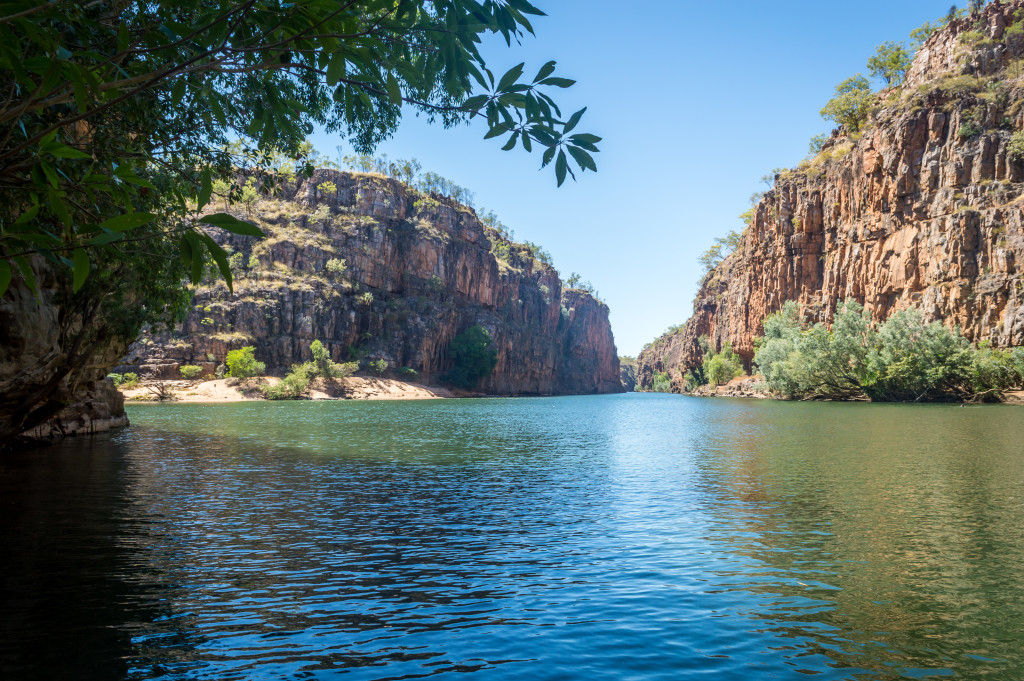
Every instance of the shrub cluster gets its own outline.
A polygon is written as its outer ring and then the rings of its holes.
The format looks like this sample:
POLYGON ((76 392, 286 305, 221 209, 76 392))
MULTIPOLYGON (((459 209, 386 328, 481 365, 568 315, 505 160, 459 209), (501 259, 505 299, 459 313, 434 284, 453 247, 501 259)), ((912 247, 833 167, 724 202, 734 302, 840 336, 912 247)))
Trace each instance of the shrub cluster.
POLYGON ((189 380, 193 380, 199 377, 202 372, 202 368, 200 366, 192 365, 181 365, 179 368, 179 372, 184 379, 189 380))
POLYGON ((236 378, 248 378, 263 375, 266 369, 266 365, 262 362, 257 361, 254 356, 254 349, 251 345, 242 348, 228 352, 225 360, 227 367, 229 376, 236 378))
POLYGON ((651 392, 666 393, 671 392, 671 382, 669 374, 666 372, 653 372, 652 379, 651 392))
POLYGON ((985 342, 976 348, 957 331, 952 331, 938 322, 925 323, 920 310, 910 309, 899 312, 882 324, 875 324, 859 304, 847 301, 837 313, 831 329, 820 323, 808 327, 802 320, 793 301, 764 320, 764 336, 759 339, 755 361, 771 390, 785 396, 802 399, 870 399, 876 401, 998 400, 1003 391, 1024 385, 1024 348, 998 351, 985 342))
POLYGON ((730 342, 726 342, 721 352, 715 352, 711 347, 707 336, 700 339, 704 354, 702 365, 704 377, 714 386, 723 385, 735 378, 744 374, 741 358, 733 351, 730 342))
POLYGON ((344 378, 352 375, 358 368, 358 364, 354 362, 344 363, 336 363, 331 360, 329 351, 320 340, 314 340, 310 346, 312 361, 306 362, 292 366, 289 372, 278 384, 263 386, 262 391, 265 397, 270 400, 298 399, 304 396, 309 390, 312 380, 318 377, 329 379, 344 378))

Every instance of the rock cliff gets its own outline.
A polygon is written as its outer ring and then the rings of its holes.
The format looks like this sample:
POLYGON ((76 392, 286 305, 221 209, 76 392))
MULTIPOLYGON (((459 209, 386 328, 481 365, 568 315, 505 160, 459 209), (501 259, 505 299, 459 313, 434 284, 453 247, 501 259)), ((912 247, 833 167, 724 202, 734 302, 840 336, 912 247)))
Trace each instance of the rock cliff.
POLYGON ((20 280, 15 280, 0 301, 0 449, 53 441, 69 435, 97 433, 128 424, 123 397, 105 377, 108 369, 124 352, 129 343, 116 336, 102 336, 102 341, 92 334, 87 320, 100 314, 95 308, 89 308, 70 295, 69 287, 57 271, 40 258, 33 258, 33 266, 40 281, 40 294, 35 294, 20 280))
POLYGON ((877 321, 907 307, 919 307, 928 318, 958 327, 971 339, 1004 347, 1024 345, 1024 171, 1024 83, 1021 57, 1024 52, 1024 1, 989 5, 979 14, 958 19, 933 35, 917 52, 904 87, 881 93, 870 121, 858 135, 836 130, 819 155, 776 177, 774 187, 762 197, 737 249, 705 278, 694 302, 694 314, 683 327, 658 338, 638 358, 638 383, 649 388, 655 371, 668 371, 675 391, 682 391, 682 373, 701 362, 698 339, 706 334, 718 349, 728 341, 749 365, 763 318, 790 300, 797 300, 809 320, 829 322, 838 302, 849 299, 863 303, 877 321))
POLYGON ((257 200, 247 218, 260 224, 269 237, 263 241, 216 232, 213 237, 229 250, 235 279, 233 295, 220 283, 199 287, 190 313, 176 333, 145 337, 133 346, 122 369, 162 378, 177 378, 180 364, 195 364, 212 374, 230 350, 250 344, 271 372, 283 373, 290 365, 310 359, 309 343, 321 339, 335 361, 384 360, 392 371, 417 375, 419 381, 436 382, 452 366, 447 349, 454 336, 477 324, 489 330, 497 353, 497 367, 478 387, 485 393, 511 395, 620 392, 619 367, 606 306, 585 291, 563 288, 557 272, 523 245, 512 243, 482 223, 471 210, 442 197, 424 195, 395 180, 377 175, 318 170, 311 179, 298 179, 273 198, 257 200))

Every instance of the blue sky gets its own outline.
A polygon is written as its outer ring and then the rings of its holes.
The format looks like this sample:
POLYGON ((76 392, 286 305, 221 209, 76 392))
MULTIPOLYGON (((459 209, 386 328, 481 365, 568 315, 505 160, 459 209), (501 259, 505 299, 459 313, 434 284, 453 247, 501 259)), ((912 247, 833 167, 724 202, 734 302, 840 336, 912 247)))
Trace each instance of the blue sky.
MULTIPOLYGON (((817 114, 842 79, 866 70, 865 63, 880 42, 906 39, 911 30, 948 12, 949 0, 862 0, 858 2, 674 2, 667 0, 533 0, 549 16, 533 21, 537 36, 509 49, 499 40, 483 52, 496 73, 525 60, 528 72, 555 58, 561 74, 579 81, 570 91, 556 91, 564 112, 589 107, 579 129, 605 137, 596 159, 599 169, 557 189, 551 167, 539 172, 540 153, 502 152, 497 140, 482 140, 486 128, 475 125, 446 130, 410 115, 394 138, 377 149, 394 158, 411 158, 475 192, 477 206, 494 210, 520 241, 531 240, 547 248, 563 277, 574 271, 591 281, 609 306, 619 354, 634 355, 669 326, 687 320, 701 273, 696 257, 730 229, 743 227, 738 219, 752 193, 766 188, 759 179, 774 167, 793 166, 806 155, 809 138, 832 128, 817 114)), ((321 133, 311 138, 320 150, 333 157, 340 140, 321 133)))

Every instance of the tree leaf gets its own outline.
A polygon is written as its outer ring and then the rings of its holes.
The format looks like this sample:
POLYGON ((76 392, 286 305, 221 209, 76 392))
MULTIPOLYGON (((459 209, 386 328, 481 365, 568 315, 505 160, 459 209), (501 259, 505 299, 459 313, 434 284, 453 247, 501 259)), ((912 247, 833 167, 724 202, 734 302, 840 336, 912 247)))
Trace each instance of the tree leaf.
POLYGON ((516 82, 522 74, 524 69, 525 63, 520 63, 520 64, 510 69, 501 78, 496 89, 499 91, 505 90, 516 82))
POLYGON ((215 213, 199 218, 199 222, 215 226, 235 234, 260 238, 265 237, 265 233, 252 223, 240 220, 226 213, 215 213))
POLYGON ((27 285, 34 293, 38 293, 38 289, 34 271, 26 256, 14 256, 14 260, 20 271, 27 285))
POLYGON ((386 88, 388 93, 389 101, 393 104, 397 106, 401 105, 403 100, 399 83, 393 74, 389 73, 386 82, 386 88))
POLYGON ((533 83, 537 83, 542 80, 550 76, 555 70, 556 66, 556 62, 553 60, 546 63, 539 71, 536 77, 534 78, 533 83))
POLYGON ((233 282, 227 255, 223 248, 212 239, 209 235, 200 233, 199 238, 206 247, 208 251, 216 263, 222 275, 229 290, 233 293, 233 282))
POLYGON ((556 147, 552 146, 547 149, 544 153, 542 159, 542 168, 547 166, 553 159, 556 152, 556 147))
POLYGON ((200 187, 197 198, 198 209, 201 210, 209 203, 212 193, 212 175, 211 170, 208 166, 202 172, 200 180, 200 187))
POLYGON ((23 224, 31 220, 39 213, 40 207, 37 203, 31 207, 27 210, 20 216, 17 219, 14 223, 14 225, 18 225, 23 224))
POLYGON ((85 250, 81 248, 76 248, 73 254, 73 291, 77 293, 81 288, 88 276, 90 265, 88 256, 85 250))
POLYGON ((580 148, 569 145, 567 147, 570 153, 570 154, 584 171, 588 169, 592 170, 596 172, 597 168, 591 156, 587 152, 580 148))
POLYGON ((82 159, 91 159, 92 157, 87 153, 61 144, 60 146, 48 151, 51 155, 61 158, 82 159))
POLYGON ((519 133, 515 131, 507 143, 502 147, 502 150, 507 151, 511 150, 515 147, 518 142, 519 133))
POLYGON ((549 77, 540 82, 542 84, 562 88, 567 88, 572 86, 577 82, 574 80, 558 77, 549 77))
POLYGON ((11 267, 7 260, 3 259, 0 259, 0 296, 3 296, 8 288, 11 281, 12 275, 11 267))
POLYGON ((565 125, 563 131, 563 135, 566 134, 576 127, 583 115, 586 111, 587 107, 583 108, 572 115, 565 125))
POLYGON ((172 89, 172 104, 177 107, 181 102, 187 90, 187 81, 184 77, 180 77, 174 85, 172 89))
POLYGON ((504 134, 509 131, 505 124, 499 123, 490 129, 486 135, 485 135, 484 139, 490 139, 504 134))
POLYGON ((558 156, 556 162, 556 170, 557 186, 561 186, 565 181, 568 168, 567 158, 564 150, 558 151, 558 156))
POLYGON ((188 231, 184 236, 188 243, 191 258, 190 267, 190 277, 191 283, 195 285, 201 282, 203 275, 204 262, 202 245, 197 234, 193 231, 188 231))
POLYGON ((346 59, 339 53, 335 53, 330 58, 326 72, 326 81, 328 86, 333 86, 337 84, 345 74, 346 70, 346 59))
POLYGON ((117 232, 123 232, 151 222, 156 218, 156 214, 145 212, 133 212, 112 218, 100 223, 100 227, 106 230, 117 232))
POLYGON ((87 243, 87 245, 105 245, 120 240, 123 236, 123 234, 118 232, 105 232, 91 239, 87 243))

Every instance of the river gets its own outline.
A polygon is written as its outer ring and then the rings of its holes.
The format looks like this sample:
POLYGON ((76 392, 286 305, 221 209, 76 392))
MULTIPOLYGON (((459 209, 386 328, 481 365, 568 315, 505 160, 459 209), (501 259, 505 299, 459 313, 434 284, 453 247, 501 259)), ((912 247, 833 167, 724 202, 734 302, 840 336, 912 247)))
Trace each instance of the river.
POLYGON ((1021 679, 1024 670, 1024 408, 793 403, 633 395, 520 399, 135 405, 130 429, 0 459, 0 677, 7 679, 421 679, 631 679, 1021 679))

